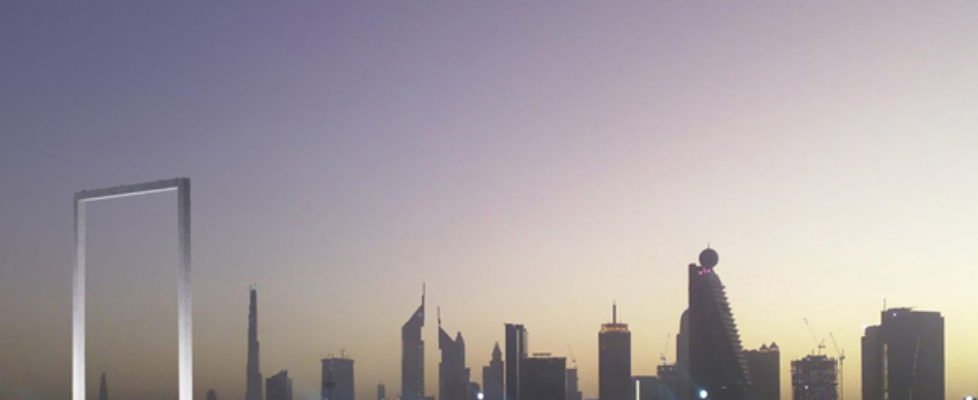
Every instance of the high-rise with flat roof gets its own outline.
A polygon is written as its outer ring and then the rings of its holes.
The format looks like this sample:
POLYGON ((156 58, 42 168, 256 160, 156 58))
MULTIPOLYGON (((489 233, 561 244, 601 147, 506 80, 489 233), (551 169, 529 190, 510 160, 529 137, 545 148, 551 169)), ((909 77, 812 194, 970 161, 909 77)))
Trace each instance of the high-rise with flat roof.
POLYGON ((354 360, 344 357, 329 357, 322 360, 321 397, 326 400, 355 400, 354 360))
POLYGON ((748 367, 751 380, 754 388, 754 392, 757 396, 757 400, 780 400, 780 353, 778 345, 772 342, 770 346, 762 344, 757 350, 746 350, 743 354, 748 367))
POLYGON ((612 312, 612 322, 602 324, 599 334, 599 398, 603 400, 632 400, 631 349, 631 337, 627 324, 619 322, 617 318, 617 305, 613 303, 612 312))
POLYGON ((522 359, 520 387, 520 398, 530 400, 566 400, 566 358, 556 357, 543 353, 522 359))
POLYGON ((944 319, 939 312, 923 311, 916 311, 909 308, 891 308, 881 312, 881 325, 867 327, 862 338, 862 380, 863 400, 900 400, 945 399, 945 368, 944 319))
POLYGON ((506 323, 505 326, 505 388, 506 400, 521 400, 521 391, 520 387, 522 378, 521 370, 522 366, 522 360, 527 357, 527 329, 521 324, 506 323))

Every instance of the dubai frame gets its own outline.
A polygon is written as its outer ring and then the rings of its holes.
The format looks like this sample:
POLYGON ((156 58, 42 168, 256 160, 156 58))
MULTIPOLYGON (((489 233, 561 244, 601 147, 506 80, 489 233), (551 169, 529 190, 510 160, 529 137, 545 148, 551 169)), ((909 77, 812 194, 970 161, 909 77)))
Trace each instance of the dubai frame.
POLYGON ((90 202, 171 191, 176 190, 178 210, 178 247, 179 255, 178 278, 178 364, 179 400, 193 400, 192 370, 193 363, 192 352, 192 312, 190 228, 190 178, 171 179, 99 189, 78 191, 74 195, 75 259, 73 289, 72 362, 72 400, 86 400, 85 313, 85 272, 86 268, 85 205, 90 202))

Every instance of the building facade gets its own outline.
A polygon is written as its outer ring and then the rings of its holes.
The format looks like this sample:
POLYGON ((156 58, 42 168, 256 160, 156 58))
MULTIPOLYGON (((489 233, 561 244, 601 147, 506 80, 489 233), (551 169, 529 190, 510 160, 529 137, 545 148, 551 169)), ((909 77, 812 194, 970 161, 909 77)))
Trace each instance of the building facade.
POLYGON ((286 370, 283 370, 278 373, 268 378, 265 383, 266 389, 266 400, 292 400, 292 380, 290 379, 286 370))
POLYGON ((704 400, 744 400, 751 396, 751 383, 735 320, 722 283, 715 269, 718 262, 718 255, 713 249, 707 248, 699 254, 700 265, 690 264, 688 268, 689 285, 688 289, 689 299, 687 312, 688 324, 688 370, 692 397, 704 400))
POLYGON ((260 371, 259 356, 259 344, 257 336, 257 323, 258 319, 257 310, 257 289, 255 285, 250 286, 250 296, 248 324, 248 348, 246 388, 246 400, 262 400, 262 376, 260 371))
POLYGON ((425 295, 423 288, 422 293, 421 304, 402 327, 401 337, 402 341, 401 385, 402 383, 401 400, 424 400, 425 396, 424 383, 424 342, 422 338, 422 330, 425 319, 425 295))
POLYGON ((602 324, 599 334, 599 398, 603 400, 633 400, 633 390, 631 370, 631 338, 627 323, 619 323, 617 319, 617 306, 613 304, 613 317, 611 323, 602 324))
POLYGON ((579 378, 578 371, 577 367, 567 368, 566 375, 566 400, 583 400, 583 396, 580 390, 579 385, 579 378))
POLYGON ((441 352, 441 361, 439 365, 439 400, 468 400, 470 370, 465 365, 465 342, 459 331, 454 339, 442 328, 440 315, 438 319, 439 333, 439 348, 441 352))
POLYGON ((343 357, 329 357, 322 360, 321 398, 325 400, 355 400, 354 360, 343 357))
POLYGON ((867 327, 862 338, 862 379, 863 400, 898 400, 941 399, 945 398, 945 366, 944 319, 939 312, 915 311, 909 308, 891 308, 881 312, 881 325, 867 327))
POLYGON ((566 359, 561 357, 553 357, 548 354, 539 354, 532 357, 527 357, 522 360, 520 387, 520 398, 530 400, 566 400, 566 359))
POLYGON ((502 358, 502 353, 497 341, 493 349, 490 362, 488 366, 483 367, 482 385, 484 400, 504 400, 504 364, 502 358))
POLYGON ((747 350, 743 352, 757 400, 780 400, 780 353, 778 345, 772 342, 770 345, 762 345, 759 349, 753 350, 747 350))
POLYGON ((799 360, 791 361, 792 387, 792 400, 838 400, 837 375, 837 363, 836 359, 821 355, 809 355, 799 360))
POLYGON ((508 324, 505 324, 505 388, 506 400, 520 400, 521 396, 522 364, 522 360, 527 357, 527 344, 528 334, 526 328, 521 324, 508 324))
POLYGON ((634 400, 658 400, 662 399, 661 395, 662 387, 661 382, 657 376, 633 376, 633 382, 634 400))

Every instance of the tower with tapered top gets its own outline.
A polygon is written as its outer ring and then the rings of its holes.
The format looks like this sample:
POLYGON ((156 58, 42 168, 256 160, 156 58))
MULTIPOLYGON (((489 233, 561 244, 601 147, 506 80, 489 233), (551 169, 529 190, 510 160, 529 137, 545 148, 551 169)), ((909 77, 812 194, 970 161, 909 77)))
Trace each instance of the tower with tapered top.
POLYGON ((425 289, 424 284, 422 288, 421 304, 402 327, 401 337, 402 341, 402 389, 401 400, 424 400, 424 343, 421 332, 424 325, 425 309, 425 289))
POLYGON ((250 290, 250 298, 248 324, 248 348, 246 390, 246 400, 262 400, 262 376, 260 371, 259 358, 259 343, 257 337, 257 290, 256 285, 251 285, 250 290))
POLYGON ((691 398, 702 400, 744 400, 750 396, 751 383, 736 324, 722 283, 715 270, 718 260, 718 253, 709 247, 699 254, 700 265, 692 264, 688 265, 688 308, 686 314, 688 322, 688 372, 691 398))

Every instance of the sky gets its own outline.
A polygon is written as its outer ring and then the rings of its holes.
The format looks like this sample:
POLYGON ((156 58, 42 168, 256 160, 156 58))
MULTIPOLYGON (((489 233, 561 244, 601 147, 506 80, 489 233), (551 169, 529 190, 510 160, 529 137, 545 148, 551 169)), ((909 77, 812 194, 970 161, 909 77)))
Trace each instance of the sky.
MULTIPOLYGON (((974 295, 978 210, 978 4, 970 1, 918 2, 541 2, 148 2, 103 1, 79 3, 14 0, 0 4, 0 383, 0 399, 65 399, 70 395, 72 240, 72 194, 79 190, 182 176, 192 179, 195 397, 213 388, 223 400, 244 397, 248 286, 258 284, 262 372, 266 377, 287 368, 299 399, 317 397, 321 357, 345 354, 355 359, 357 397, 372 398, 379 381, 395 394, 399 389, 400 327, 419 304, 421 283, 427 284, 426 390, 437 394, 437 307, 445 329, 465 336, 468 365, 476 382, 507 322, 522 322, 529 330, 531 351, 575 356, 585 397, 597 396, 597 333, 615 301, 631 329, 634 374, 653 374, 661 355, 674 361, 674 338, 686 299, 686 267, 708 243, 720 256, 720 273, 746 348, 777 341, 781 348, 782 397, 790 396, 789 361, 805 356, 831 331, 848 356, 844 368, 845 399, 859 398, 859 337, 886 303, 944 313, 948 400, 978 391, 978 345, 974 295)), ((88 397, 95 398, 99 372, 107 371, 112 398, 173 399, 176 393, 176 196, 161 194, 92 204, 89 218, 88 397)))

